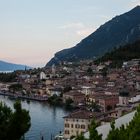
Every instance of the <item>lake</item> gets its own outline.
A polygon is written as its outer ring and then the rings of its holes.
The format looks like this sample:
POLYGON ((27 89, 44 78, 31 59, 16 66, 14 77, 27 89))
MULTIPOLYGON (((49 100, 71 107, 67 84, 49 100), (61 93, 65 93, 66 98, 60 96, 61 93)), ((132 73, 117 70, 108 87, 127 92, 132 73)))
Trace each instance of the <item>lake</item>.
MULTIPOLYGON (((53 137, 61 131, 63 131, 64 124, 63 117, 69 113, 69 112, 60 107, 55 107, 51 106, 46 103, 33 101, 28 102, 25 100, 26 101, 21 101, 22 105, 22 107, 28 110, 30 110, 29 111, 31 118, 31 126, 30 130, 26 133, 25 138, 25 140, 41 140, 41 136, 45 137, 44 138, 44 140, 51 140, 51 136, 53 137)), ((13 103, 16 101, 12 100, 11 100, 7 97, 1 96, 0 94, 0 101, 2 101, 6 103, 9 106, 13 108, 13 103)))

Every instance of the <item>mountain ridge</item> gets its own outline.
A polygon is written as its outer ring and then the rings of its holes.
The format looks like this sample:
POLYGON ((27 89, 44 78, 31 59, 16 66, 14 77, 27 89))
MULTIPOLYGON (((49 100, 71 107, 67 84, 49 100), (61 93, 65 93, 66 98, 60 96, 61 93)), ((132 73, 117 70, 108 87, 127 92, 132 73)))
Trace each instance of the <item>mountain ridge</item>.
POLYGON ((20 64, 16 64, 8 62, 1 60, 0 61, 0 71, 10 71, 21 70, 25 70, 25 68, 30 69, 31 67, 24 65, 20 64))
POLYGON ((97 65, 104 62, 111 61, 111 62, 110 66, 114 68, 118 68, 122 67, 123 62, 125 62, 129 61, 133 59, 140 59, 140 40, 138 40, 133 43, 127 44, 116 49, 115 47, 113 51, 112 49, 112 51, 105 54, 101 57, 94 61, 97 65))
POLYGON ((88 36, 80 42, 75 46, 74 47, 62 50, 56 53, 54 57, 47 63, 47 66, 54 64, 58 64, 61 61, 73 61, 77 60, 93 58, 101 56, 107 52, 112 50, 114 47, 118 47, 122 45, 122 46, 128 43, 131 43, 139 39, 140 39, 140 6, 136 6, 136 7, 129 11, 121 15, 117 16, 116 16, 104 24, 100 26, 97 30, 88 36))

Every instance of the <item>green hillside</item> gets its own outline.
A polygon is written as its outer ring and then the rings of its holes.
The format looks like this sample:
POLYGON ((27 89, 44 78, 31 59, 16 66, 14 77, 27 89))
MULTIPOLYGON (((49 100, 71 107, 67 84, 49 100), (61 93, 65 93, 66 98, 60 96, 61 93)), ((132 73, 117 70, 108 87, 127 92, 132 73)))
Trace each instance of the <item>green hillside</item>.
POLYGON ((102 62, 109 61, 109 60, 112 61, 111 67, 120 67, 122 65, 123 61, 127 61, 133 59, 140 58, 140 40, 136 41, 136 42, 132 44, 128 44, 124 46, 120 46, 117 50, 116 48, 112 51, 108 53, 107 53, 103 56, 95 61, 98 64, 102 62))

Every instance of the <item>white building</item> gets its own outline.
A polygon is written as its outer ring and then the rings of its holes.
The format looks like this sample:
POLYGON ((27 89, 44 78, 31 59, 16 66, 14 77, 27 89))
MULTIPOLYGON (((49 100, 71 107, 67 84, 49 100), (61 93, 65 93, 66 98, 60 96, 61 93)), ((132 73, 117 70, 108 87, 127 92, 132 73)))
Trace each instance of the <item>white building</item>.
POLYGON ((81 92, 86 95, 88 95, 92 93, 91 88, 92 87, 86 86, 82 86, 82 91, 81 92))
MULTIPOLYGON (((125 126, 132 120, 135 113, 135 112, 136 111, 132 112, 119 118, 115 120, 115 127, 118 128, 119 128, 123 125, 125 125, 125 126)), ((102 140, 105 140, 106 139, 108 134, 109 134, 109 132, 111 129, 110 123, 104 125, 102 125, 98 127, 97 128, 98 134, 102 134, 102 140)), ((89 132, 87 132, 84 134, 85 138, 89 138, 89 132)))
POLYGON ((41 72, 40 75, 40 80, 46 79, 46 74, 43 72, 41 72))
POLYGON ((136 95, 136 96, 130 98, 129 102, 131 103, 135 103, 140 101, 140 95, 136 95))
POLYGON ((119 96, 119 105, 121 106, 125 106, 129 104, 129 97, 125 96, 119 96))

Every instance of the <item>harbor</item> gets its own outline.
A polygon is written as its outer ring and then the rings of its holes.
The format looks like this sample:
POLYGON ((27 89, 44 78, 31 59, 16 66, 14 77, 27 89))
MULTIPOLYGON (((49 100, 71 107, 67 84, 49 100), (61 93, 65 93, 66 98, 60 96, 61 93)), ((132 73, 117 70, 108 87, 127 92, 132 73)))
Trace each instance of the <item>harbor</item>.
POLYGON ((44 96, 46 97, 32 95, 28 96, 28 95, 17 94, 6 92, 1 92, 0 90, 0 95, 7 96, 14 99, 24 99, 28 100, 41 101, 39 102, 43 101, 47 101, 48 99, 48 97, 44 96))
MULTIPOLYGON (((60 133, 60 131, 63 131, 64 123, 63 117, 68 114, 69 114, 69 112, 59 107, 50 106, 50 105, 45 102, 31 101, 29 103, 25 100, 21 100, 22 106, 24 109, 28 110, 31 117, 31 127, 29 131, 25 134, 25 140, 41 140, 42 136, 43 138, 43 140, 52 140, 54 139, 56 135, 60 133)), ((15 100, 12 99, 12 100, 7 96, 0 95, 0 101, 4 102, 7 105, 11 108, 13 109, 13 105, 15 101, 15 100)))

